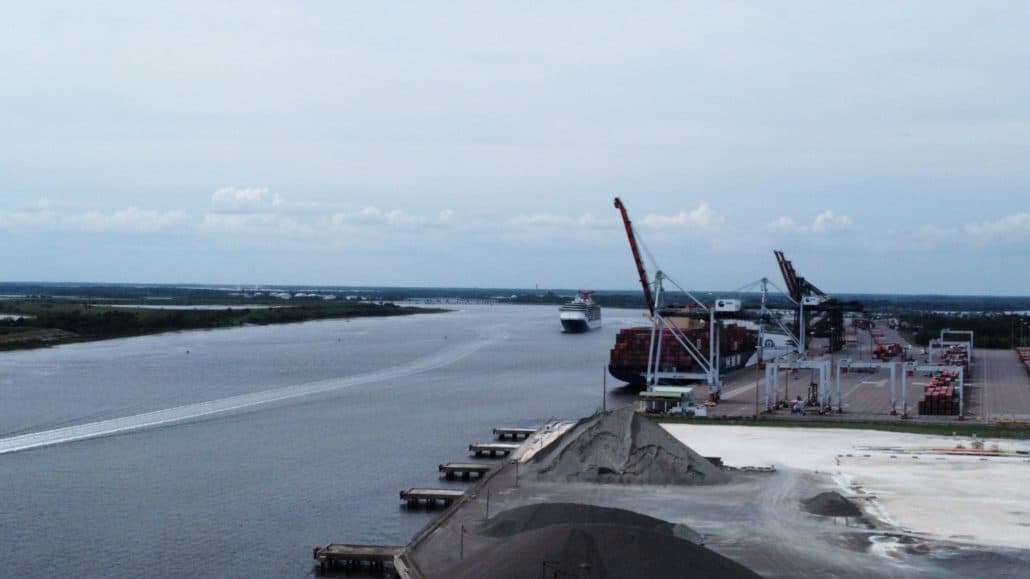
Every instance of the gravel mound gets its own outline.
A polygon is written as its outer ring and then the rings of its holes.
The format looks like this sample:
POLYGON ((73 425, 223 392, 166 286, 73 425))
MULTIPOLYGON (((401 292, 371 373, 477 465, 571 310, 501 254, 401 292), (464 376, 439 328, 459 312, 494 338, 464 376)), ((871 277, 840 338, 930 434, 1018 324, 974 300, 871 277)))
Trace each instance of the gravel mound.
POLYGON ((821 493, 810 498, 802 500, 803 509, 810 513, 823 516, 836 517, 846 517, 859 516, 862 514, 860 509, 852 502, 835 491, 821 493))
POLYGON ((495 538, 501 538, 558 524, 590 525, 599 524, 617 525, 649 532, 675 536, 699 544, 703 540, 700 534, 684 525, 679 525, 628 510, 573 503, 541 503, 515 508, 499 513, 477 530, 478 534, 495 538))
POLYGON ((459 578, 506 577, 526 578, 545 577, 589 577, 593 579, 636 577, 656 579, 692 577, 751 578, 760 576, 745 567, 708 549, 668 534, 654 532, 631 526, 604 524, 571 524, 561 523, 516 534, 496 543, 494 547, 467 558, 443 576, 459 578))
POLYGON ((555 443, 535 455, 528 465, 538 480, 557 482, 589 482, 667 485, 674 484, 706 484, 727 482, 728 475, 654 423, 636 413, 631 406, 607 413, 597 414, 581 421, 555 443))

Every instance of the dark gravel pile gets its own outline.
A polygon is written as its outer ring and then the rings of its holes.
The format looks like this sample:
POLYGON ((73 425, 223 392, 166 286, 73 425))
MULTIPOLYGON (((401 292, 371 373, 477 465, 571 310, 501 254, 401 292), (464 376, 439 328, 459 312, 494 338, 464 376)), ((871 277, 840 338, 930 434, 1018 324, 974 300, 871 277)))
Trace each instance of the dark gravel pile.
POLYGON ((863 513, 855 504, 835 491, 830 491, 821 493, 810 498, 802 500, 802 506, 804 510, 810 513, 823 516, 836 517, 848 517, 859 516, 863 513))
POLYGON ((445 573, 446 577, 467 578, 494 577, 498 578, 589 577, 593 579, 639 577, 655 579, 694 577, 749 578, 760 577, 745 567, 708 549, 666 533, 655 532, 630 525, 559 523, 515 534, 495 543, 494 547, 480 552, 445 573))
POLYGON ((628 510, 571 503, 540 503, 511 509, 498 514, 477 530, 477 534, 497 538, 501 538, 558 524, 588 525, 599 524, 617 525, 653 533, 671 535, 698 543, 702 540, 700 534, 684 525, 679 525, 628 510))
POLYGON ((529 464, 529 470, 535 473, 538 480, 557 482, 588 482, 666 485, 673 484, 706 484, 727 482, 728 475, 654 423, 636 413, 631 406, 607 413, 595 415, 580 422, 556 442, 533 457, 529 464))

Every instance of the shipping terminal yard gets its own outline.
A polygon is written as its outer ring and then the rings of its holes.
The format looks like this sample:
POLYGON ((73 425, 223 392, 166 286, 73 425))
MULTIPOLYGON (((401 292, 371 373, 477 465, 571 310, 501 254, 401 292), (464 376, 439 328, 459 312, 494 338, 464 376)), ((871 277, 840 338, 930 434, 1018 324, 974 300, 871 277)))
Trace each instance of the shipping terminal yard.
POLYGON ((729 294, 704 303, 657 268, 652 278, 643 263, 641 245, 624 205, 616 198, 648 309, 639 326, 621 327, 609 355, 602 407, 592 416, 533 425, 497 425, 492 440, 469 441, 468 455, 437 467, 443 479, 469 481, 463 492, 450 487, 401 489, 400 500, 410 509, 445 509, 406 545, 325 544, 311 550, 319 575, 386 574, 409 577, 1025 577, 1030 560, 1030 358, 1030 347, 978 348, 974 330, 946 327, 924 347, 911 343, 911 328, 894 317, 864 314, 862 303, 838 301, 801 276, 782 252, 774 251, 790 306, 770 306, 769 278, 752 283, 760 292, 729 294), (665 287, 672 284, 691 300, 685 304, 666 303, 665 287), (623 404, 607 409, 610 389, 623 404))

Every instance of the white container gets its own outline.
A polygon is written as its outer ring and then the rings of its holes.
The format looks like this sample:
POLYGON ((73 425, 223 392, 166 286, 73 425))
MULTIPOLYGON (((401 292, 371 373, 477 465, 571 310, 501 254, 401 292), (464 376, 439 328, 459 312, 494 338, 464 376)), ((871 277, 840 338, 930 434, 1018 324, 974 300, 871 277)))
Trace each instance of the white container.
POLYGON ((715 312, 740 312, 742 308, 741 300, 733 299, 717 299, 715 302, 715 312))

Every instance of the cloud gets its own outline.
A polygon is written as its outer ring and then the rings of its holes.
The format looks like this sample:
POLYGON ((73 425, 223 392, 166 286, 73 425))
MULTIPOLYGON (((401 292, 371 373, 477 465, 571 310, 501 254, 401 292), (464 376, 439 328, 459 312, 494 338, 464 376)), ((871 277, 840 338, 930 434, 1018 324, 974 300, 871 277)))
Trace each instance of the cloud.
POLYGON ((719 226, 725 224, 725 219, 714 211, 708 203, 702 203, 691 211, 682 211, 673 215, 661 215, 652 213, 645 216, 640 223, 644 226, 657 229, 693 227, 708 228, 719 226))
POLYGON ((852 221, 848 216, 835 214, 832 210, 825 210, 817 215, 811 223, 798 223, 792 218, 788 216, 782 216, 767 224, 767 228, 778 231, 807 234, 814 233, 824 233, 835 231, 848 230, 852 228, 852 221))
POLYGON ((212 194, 211 201, 212 207, 220 211, 252 211, 263 208, 279 207, 283 206, 283 199, 277 194, 271 194, 267 188, 255 187, 243 187, 229 186, 218 189, 212 194))
POLYGON ((55 212, 48 210, 18 210, 14 211, 6 211, 0 212, 0 227, 9 230, 13 230, 37 227, 53 227, 58 221, 59 217, 55 212))
POLYGON ((101 232, 144 232, 162 230, 186 219, 188 214, 182 210, 163 211, 147 210, 134 207, 108 213, 93 210, 82 213, 62 216, 62 224, 70 229, 101 232))
POLYGON ((613 219, 600 219, 589 212, 577 217, 545 213, 535 213, 537 214, 521 215, 508 219, 505 223, 506 227, 513 229, 558 229, 567 228, 583 230, 587 230, 610 227, 616 224, 613 219))
POLYGON ((67 205, 43 198, 32 204, 33 209, 0 212, 0 227, 9 230, 21 230, 38 229, 95 232, 115 232, 142 233, 163 230, 186 220, 189 214, 180 210, 162 211, 142 209, 134 207, 108 212, 97 210, 74 210, 67 205))
POLYGON ((201 225, 206 228, 225 231, 237 231, 253 227, 268 226, 274 224, 278 218, 274 215, 269 213, 228 213, 210 212, 205 215, 201 225))
POLYGON ((456 212, 450 209, 444 209, 435 216, 427 216, 411 214, 399 209, 385 211, 373 206, 369 206, 360 210, 351 212, 337 212, 331 215, 330 222, 337 227, 375 227, 395 229, 421 229, 448 227, 456 224, 456 212))
POLYGON ((1030 213, 1020 212, 1003 217, 998 219, 969 224, 965 226, 965 231, 982 239, 1009 238, 1019 238, 1030 237, 1030 213))

